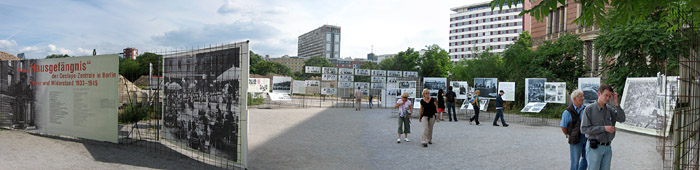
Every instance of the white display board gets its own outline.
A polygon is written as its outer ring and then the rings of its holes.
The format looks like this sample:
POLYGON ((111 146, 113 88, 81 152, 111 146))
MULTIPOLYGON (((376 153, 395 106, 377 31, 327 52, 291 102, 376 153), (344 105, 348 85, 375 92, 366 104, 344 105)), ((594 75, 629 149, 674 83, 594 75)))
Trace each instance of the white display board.
POLYGON ((496 97, 498 88, 497 87, 497 82, 498 82, 497 78, 474 78, 474 90, 478 90, 480 91, 480 95, 479 96, 484 98, 485 99, 495 99, 496 97))
POLYGON ((529 102, 522 110, 521 108, 521 112, 525 112, 538 113, 542 111, 546 105, 548 103, 538 102, 529 102))
POLYGON ((443 77, 424 77, 423 80, 423 88, 425 88, 429 89, 430 93, 430 96, 437 96, 438 92, 439 89, 443 89, 443 93, 447 88, 447 79, 443 77))
POLYGON ((557 103, 562 104, 566 103, 566 83, 564 82, 545 82, 545 102, 548 103, 557 103))
POLYGON ((358 87, 362 89, 366 89, 370 88, 370 83, 364 82, 354 82, 354 88, 358 88, 358 87))
POLYGON ((387 77, 402 77, 403 75, 402 76, 402 71, 396 71, 388 70, 387 73, 387 77))
POLYGON ((268 93, 268 97, 269 96, 271 101, 290 101, 292 100, 290 96, 288 94, 284 93, 268 93))
POLYGON ((417 84, 417 82, 415 81, 399 81, 398 84, 398 88, 403 89, 414 89, 415 91, 417 84))
POLYGON ((338 82, 338 88, 348 88, 353 89, 354 87, 354 82, 347 82, 342 81, 338 82))
POLYGON ((290 94, 291 92, 291 84, 292 78, 290 77, 277 76, 273 76, 272 92, 275 93, 283 93, 290 94))
POLYGON ((354 69, 350 68, 338 68, 339 70, 339 74, 342 75, 354 75, 354 69))
POLYGON ((467 93, 468 93, 467 89, 469 88, 468 83, 469 82, 463 81, 452 81, 451 84, 456 95, 457 99, 467 99, 467 93))
MULTIPOLYGON (((623 129, 646 134, 659 136, 663 135, 664 125, 664 119, 662 118, 664 110, 658 109, 659 102, 657 98, 657 77, 632 77, 634 78, 627 77, 622 98, 619 104, 624 110, 626 117, 625 122, 620 122, 616 123, 616 127, 623 129)), ((613 100, 611 97, 611 103, 613 100)))
POLYGON ((321 90, 321 94, 328 95, 335 95, 337 90, 336 88, 322 88, 321 90))
POLYGON ((338 75, 328 74, 323 74, 322 76, 322 80, 327 81, 337 81, 338 77, 338 75))
POLYGON ((403 71, 403 77, 405 77, 418 78, 418 72, 412 71, 403 71))
POLYGON ((499 82, 499 91, 503 90, 504 91, 504 95, 502 97, 503 100, 506 101, 515 101, 515 82, 499 82))
POLYGON ((338 75, 338 81, 346 81, 353 82, 354 80, 354 76, 352 75, 338 75))
MULTIPOLYGON (((264 92, 268 92, 270 89, 270 79, 268 78, 249 78, 248 81, 248 92, 257 93, 264 92)), ((181 85, 170 83, 166 83, 166 86, 171 86, 171 88, 176 85, 180 86, 181 85)))
POLYGON ((385 83, 371 83, 371 89, 385 89, 385 83))
POLYGON ((305 69, 305 73, 318 74, 322 73, 321 72, 321 67, 310 66, 306 66, 305 69))
POLYGON ((370 70, 366 69, 355 69, 355 75, 362 76, 370 76, 370 70))
POLYGON ((371 70, 371 76, 380 76, 385 77, 386 75, 386 70, 371 70))
POLYGON ((293 88, 292 93, 295 94, 305 94, 306 92, 306 83, 305 81, 293 80, 293 83, 292 88, 293 88))
POLYGON ((332 67, 322 67, 322 74, 334 74, 332 75, 338 74, 338 68, 332 67))
POLYGON ((386 77, 384 77, 372 76, 371 78, 371 82, 374 83, 385 83, 386 81, 386 77))

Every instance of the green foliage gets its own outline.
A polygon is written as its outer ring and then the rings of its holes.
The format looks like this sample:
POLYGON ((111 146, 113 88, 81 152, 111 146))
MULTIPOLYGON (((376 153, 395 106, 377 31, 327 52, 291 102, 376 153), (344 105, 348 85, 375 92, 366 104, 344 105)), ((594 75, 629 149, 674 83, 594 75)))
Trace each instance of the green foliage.
POLYGON ((57 58, 66 58, 70 57, 69 55, 65 54, 59 55, 61 54, 52 54, 48 56, 46 56, 46 59, 57 58))
POLYGON ((163 56, 152 53, 147 52, 147 53, 142 54, 137 57, 136 60, 139 64, 139 68, 144 75, 147 75, 149 72, 149 64, 153 63, 153 75, 156 76, 160 76, 162 71, 161 67, 159 72, 158 67, 158 66, 161 61, 162 63, 162 57, 163 56))
POLYGON ((272 62, 263 60, 261 56, 257 54, 256 54, 252 51, 250 51, 250 62, 249 60, 250 68, 250 74, 266 75, 270 73, 273 73, 281 75, 285 75, 289 76, 292 75, 291 69, 287 66, 280 63, 272 62))
POLYGON ((255 53, 251 50, 250 53, 250 59, 249 63, 251 67, 249 69, 251 74, 259 74, 256 66, 258 63, 264 61, 261 56, 255 53))
POLYGON ((305 63, 305 66, 309 66, 324 67, 334 67, 334 65, 330 63, 331 62, 327 59, 323 57, 317 56, 309 58, 305 63))
POLYGON ((501 58, 498 54, 492 53, 488 50, 479 53, 477 50, 478 55, 473 59, 463 59, 458 62, 454 67, 453 80, 463 80, 467 81, 472 86, 474 78, 491 78, 495 77, 502 81, 505 77, 504 64, 501 58))
POLYGON ((422 57, 419 58, 419 74, 425 77, 448 77, 448 72, 452 70, 452 62, 449 57, 449 53, 435 44, 428 46, 426 46, 427 50, 422 57))
POLYGON ((140 64, 136 61, 131 59, 125 58, 120 58, 119 61, 119 74, 123 76, 128 80, 133 82, 133 81, 137 80, 140 76, 144 74, 144 71, 140 69, 140 64))
POLYGON ((359 67, 362 69, 371 69, 369 70, 373 69, 375 70, 379 69, 378 65, 376 63, 372 62, 368 62, 370 61, 366 62, 362 65, 359 67))
POLYGON ((122 110, 122 113, 118 115, 118 119, 119 123, 134 123, 144 119, 148 117, 148 111, 144 104, 138 103, 129 103, 131 104, 127 104, 122 110))
POLYGON ((578 78, 581 77, 587 73, 588 68, 585 64, 583 58, 583 42, 579 40, 577 35, 572 35, 569 34, 562 36, 554 42, 546 41, 542 46, 538 47, 536 61, 541 66, 547 71, 542 71, 549 82, 566 82, 568 91, 576 88, 578 78))
POLYGON ((603 55, 603 69, 609 73, 605 83, 613 86, 617 92, 621 94, 625 84, 627 77, 655 77, 657 72, 664 72, 668 75, 678 75, 678 59, 689 55, 690 48, 687 45, 689 40, 675 32, 669 32, 662 28, 660 22, 649 20, 642 20, 628 23, 612 29, 603 29, 600 36, 594 41, 596 53, 603 55), (613 62, 604 62, 606 61, 615 61, 613 62))
POLYGON ((249 93, 247 96, 247 106, 259 105, 264 103, 264 100, 262 96, 254 97, 252 97, 249 93))
POLYGON ((379 69, 386 70, 409 71, 418 71, 418 63, 420 58, 420 54, 412 48, 408 48, 406 51, 402 51, 393 57, 389 57, 383 60, 379 63, 379 69))

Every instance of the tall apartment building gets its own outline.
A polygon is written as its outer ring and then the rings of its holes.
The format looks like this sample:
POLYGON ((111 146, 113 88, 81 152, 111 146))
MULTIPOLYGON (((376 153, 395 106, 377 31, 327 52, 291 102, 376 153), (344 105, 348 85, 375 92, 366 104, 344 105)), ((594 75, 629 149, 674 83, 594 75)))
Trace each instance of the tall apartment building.
POLYGON ((328 59, 335 59, 340 58, 340 37, 341 29, 339 26, 327 25, 322 26, 298 37, 298 57, 312 57, 319 56, 324 57, 328 59))
POLYGON ((492 11, 488 1, 480 3, 451 8, 455 13, 450 14, 449 52, 452 61, 456 62, 462 59, 472 59, 477 55, 475 51, 483 51, 490 48, 492 53, 499 53, 504 51, 508 45, 513 43, 518 37, 521 32, 525 29, 523 16, 517 16, 523 9, 523 4, 519 3, 511 8, 505 6, 501 11, 497 8, 492 11))
POLYGON ((279 63, 286 66, 290 68, 290 71, 294 72, 297 71, 301 72, 302 71, 305 64, 305 61, 309 58, 305 58, 293 56, 288 56, 286 55, 279 58, 272 58, 266 59, 271 62, 279 63))
MULTIPOLYGON (((582 5, 572 0, 567 0, 565 4, 558 4, 557 10, 551 11, 548 16, 541 21, 537 21, 533 16, 532 21, 532 30, 531 37, 533 41, 533 49, 540 45, 545 41, 554 41, 566 33, 579 35, 579 39, 583 41, 584 50, 583 54, 584 56, 584 60, 590 69, 588 75, 589 76, 601 76, 601 59, 599 55, 595 54, 593 40, 598 37, 600 30, 597 26, 587 27, 582 27, 573 21, 580 16, 583 11, 582 5)), ((533 2, 532 6, 536 5, 540 2, 533 2)))
POLYGON ((138 55, 138 50, 135 48, 126 48, 123 50, 123 54, 124 58, 129 58, 135 60, 138 55))

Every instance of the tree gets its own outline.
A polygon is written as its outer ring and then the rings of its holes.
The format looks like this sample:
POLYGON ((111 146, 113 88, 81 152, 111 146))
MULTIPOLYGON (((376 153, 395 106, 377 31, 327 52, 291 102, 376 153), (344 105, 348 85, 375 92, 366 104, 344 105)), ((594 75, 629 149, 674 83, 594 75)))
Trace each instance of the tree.
POLYGON ((373 69, 375 70, 379 69, 378 65, 376 63, 372 62, 368 62, 370 61, 366 62, 362 65, 359 67, 362 69, 371 69, 369 70, 373 69))
POLYGON ((418 67, 417 63, 419 62, 420 54, 412 48, 409 48, 405 51, 401 51, 396 55, 392 57, 389 57, 381 61, 378 65, 380 69, 386 70, 409 71, 418 71, 418 67))
POLYGON ((143 76, 143 72, 140 68, 140 64, 136 61, 131 59, 125 58, 121 58, 119 61, 119 74, 123 76, 128 80, 133 82, 134 81, 138 79, 142 74, 143 76))
POLYGON ((378 64, 379 69, 386 70, 398 70, 394 68, 394 66, 396 62, 394 58, 395 57, 388 57, 384 59, 378 64))
POLYGON ((473 59, 463 59, 458 62, 454 67, 453 80, 464 80, 472 84, 474 79, 479 77, 486 78, 497 78, 502 81, 504 77, 505 78, 503 69, 505 68, 500 56, 498 54, 492 53, 488 50, 482 52, 476 51, 474 52, 479 54, 473 59))
POLYGON ((255 53, 251 50, 250 53, 250 59, 249 63, 251 67, 250 66, 250 70, 249 68, 251 74, 258 74, 257 69, 257 67, 255 67, 259 62, 264 61, 261 56, 255 53))
POLYGON ((70 56, 66 54, 61 54, 63 55, 59 54, 52 54, 48 56, 47 55, 46 59, 57 58, 65 58, 70 57, 70 56))
POLYGON ((153 63, 154 72, 153 70, 153 75, 156 76, 160 76, 162 71, 161 67, 159 71, 158 68, 158 63, 162 62, 162 56, 154 53, 151 53, 147 52, 138 56, 137 56, 136 60, 139 64, 139 68, 143 74, 143 75, 147 75, 149 72, 149 64, 153 63))
POLYGON ((317 57, 312 57, 310 58, 306 61, 305 62, 304 68, 302 69, 305 74, 306 65, 307 66, 324 67, 334 67, 334 65, 329 62, 328 59, 324 58, 325 57, 315 56, 317 57))
POLYGON ((667 32, 665 28, 661 27, 662 23, 651 19, 633 22, 611 29, 603 29, 600 36, 594 41, 596 53, 603 55, 603 70, 607 71, 608 75, 606 83, 612 85, 618 93, 621 93, 626 81, 626 77, 655 77, 657 72, 666 72, 667 75, 678 75, 678 59, 682 56, 688 56, 690 50, 688 46, 683 44, 689 44, 688 39, 682 36, 677 32, 667 32))
POLYGON ((452 70, 452 63, 449 57, 449 55, 446 51, 435 44, 426 46, 427 50, 424 54, 419 60, 420 75, 424 77, 448 77, 448 72, 452 70))
POLYGON ((547 78, 549 82, 562 81, 567 83, 567 89, 572 90, 576 88, 578 79, 587 73, 588 68, 585 64, 583 58, 583 43, 579 40, 577 35, 566 34, 555 41, 546 41, 537 49, 536 54, 537 56, 534 62, 538 64, 547 71, 541 71, 543 76, 547 78))

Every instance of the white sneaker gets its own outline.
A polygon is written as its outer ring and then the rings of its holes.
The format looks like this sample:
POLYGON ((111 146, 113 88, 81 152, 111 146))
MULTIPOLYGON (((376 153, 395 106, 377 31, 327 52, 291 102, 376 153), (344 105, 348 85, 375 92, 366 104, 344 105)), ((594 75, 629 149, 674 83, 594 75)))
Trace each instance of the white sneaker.
POLYGON ((399 137, 397 140, 397 143, 401 143, 399 142, 401 141, 399 137))
POLYGON ((405 142, 409 142, 411 141, 407 138, 405 138, 405 142))

